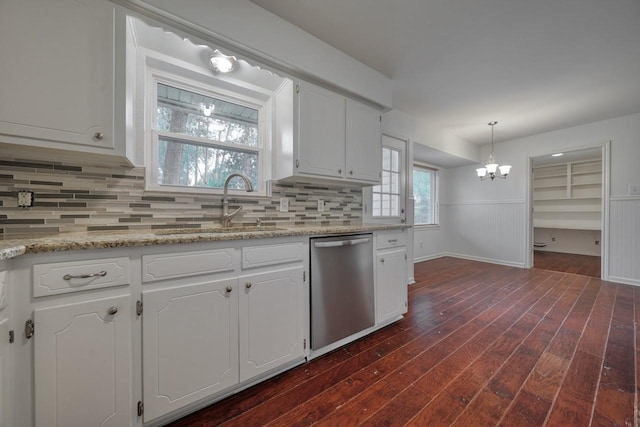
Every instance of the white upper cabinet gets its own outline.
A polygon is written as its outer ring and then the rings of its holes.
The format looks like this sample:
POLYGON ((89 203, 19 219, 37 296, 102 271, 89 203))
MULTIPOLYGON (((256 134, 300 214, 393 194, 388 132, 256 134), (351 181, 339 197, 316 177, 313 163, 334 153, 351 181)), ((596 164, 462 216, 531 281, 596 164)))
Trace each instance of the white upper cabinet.
POLYGON ((274 179, 294 179, 303 180, 309 178, 370 185, 379 183, 381 170, 381 134, 380 111, 330 91, 300 80, 296 85, 292 82, 281 87, 275 98, 275 156, 274 179))
POLYGON ((114 124, 116 97, 116 78, 119 74, 115 62, 116 44, 124 35, 124 23, 116 30, 116 7, 111 2, 102 0, 22 0, 3 2, 0 6, 0 54, 3 59, 0 63, 0 91, 2 98, 0 105, 0 141, 23 145, 123 156, 125 152, 124 129, 121 125, 118 135, 114 124))
POLYGON ((340 178, 344 175, 345 165, 345 98, 319 87, 304 83, 300 83, 299 96, 299 114, 298 169, 300 173, 330 177, 336 177, 340 178))
POLYGON ((345 178, 376 183, 381 179, 382 150, 381 141, 381 123, 380 112, 366 105, 347 99, 346 104, 346 163, 345 178))

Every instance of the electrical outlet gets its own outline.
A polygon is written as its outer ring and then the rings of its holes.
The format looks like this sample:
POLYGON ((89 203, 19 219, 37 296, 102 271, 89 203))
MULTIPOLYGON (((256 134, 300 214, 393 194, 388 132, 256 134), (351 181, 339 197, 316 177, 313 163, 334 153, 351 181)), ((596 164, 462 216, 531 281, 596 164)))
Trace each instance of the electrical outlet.
POLYGON ((289 210, 289 202, 288 198, 284 197, 282 198, 280 198, 280 212, 288 212, 289 210))
POLYGON ((18 207, 24 208, 28 208, 33 206, 34 200, 34 192, 32 191, 23 190, 17 192, 17 203, 18 207))
POLYGON ((324 201, 320 199, 321 200, 317 200, 317 211, 320 212, 324 212, 325 208, 325 206, 324 201))
POLYGON ((640 184, 632 185, 634 184, 629 184, 629 194, 632 195, 640 195, 640 184))

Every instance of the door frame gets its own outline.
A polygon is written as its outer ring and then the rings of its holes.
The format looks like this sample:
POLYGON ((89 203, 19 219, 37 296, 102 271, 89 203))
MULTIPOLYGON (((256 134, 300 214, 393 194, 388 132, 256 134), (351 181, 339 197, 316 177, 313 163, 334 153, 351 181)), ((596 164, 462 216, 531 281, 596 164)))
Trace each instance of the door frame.
POLYGON ((534 235, 533 212, 533 161, 535 157, 550 155, 559 151, 567 152, 584 150, 597 148, 601 149, 602 168, 601 221, 601 280, 608 280, 609 274, 609 219, 610 197, 610 157, 611 141, 607 141, 596 145, 557 149, 557 150, 529 156, 527 163, 528 172, 526 185, 527 189, 526 208, 526 217, 527 231, 525 240, 526 268, 533 268, 534 262, 533 233, 534 235))

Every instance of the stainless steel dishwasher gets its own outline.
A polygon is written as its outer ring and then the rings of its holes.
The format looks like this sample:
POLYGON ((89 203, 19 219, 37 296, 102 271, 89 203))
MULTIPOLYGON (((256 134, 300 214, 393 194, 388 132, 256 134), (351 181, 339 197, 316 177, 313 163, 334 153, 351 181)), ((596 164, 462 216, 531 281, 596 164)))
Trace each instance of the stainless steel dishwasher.
POLYGON ((316 350, 374 325, 375 317, 373 267, 373 242, 372 233, 342 236, 311 238, 310 251, 311 266, 310 271, 311 305, 311 349, 316 350))

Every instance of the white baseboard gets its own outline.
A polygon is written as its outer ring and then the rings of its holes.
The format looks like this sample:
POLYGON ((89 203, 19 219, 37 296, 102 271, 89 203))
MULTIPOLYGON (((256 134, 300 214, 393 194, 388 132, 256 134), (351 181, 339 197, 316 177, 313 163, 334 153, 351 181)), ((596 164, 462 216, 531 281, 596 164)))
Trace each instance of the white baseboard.
POLYGON ((525 263, 508 261, 504 260, 492 259, 488 258, 471 256, 467 255, 451 253, 446 253, 441 256, 449 256, 457 258, 483 262, 502 265, 515 267, 522 268, 526 268, 525 263))
POLYGON ((449 255, 445 253, 438 253, 440 254, 431 255, 423 257, 414 258, 414 263, 416 263, 429 260, 440 258, 449 255))
POLYGON ((636 286, 640 286, 640 280, 621 277, 613 276, 609 276, 608 281, 623 284, 636 286))

